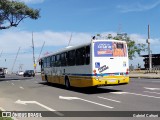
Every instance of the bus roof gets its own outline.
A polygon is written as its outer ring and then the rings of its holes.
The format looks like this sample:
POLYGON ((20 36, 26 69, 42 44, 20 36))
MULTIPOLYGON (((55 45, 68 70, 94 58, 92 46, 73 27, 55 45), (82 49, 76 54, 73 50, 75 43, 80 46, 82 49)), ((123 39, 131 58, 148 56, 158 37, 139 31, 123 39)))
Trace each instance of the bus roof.
POLYGON ((51 56, 57 54, 58 54, 72 50, 83 47, 83 46, 87 46, 91 44, 92 42, 105 41, 119 42, 123 43, 121 42, 126 43, 126 41, 119 40, 109 39, 92 39, 91 42, 85 43, 80 45, 74 46, 68 46, 64 48, 59 50, 46 55, 45 55, 42 57, 40 59, 51 56))

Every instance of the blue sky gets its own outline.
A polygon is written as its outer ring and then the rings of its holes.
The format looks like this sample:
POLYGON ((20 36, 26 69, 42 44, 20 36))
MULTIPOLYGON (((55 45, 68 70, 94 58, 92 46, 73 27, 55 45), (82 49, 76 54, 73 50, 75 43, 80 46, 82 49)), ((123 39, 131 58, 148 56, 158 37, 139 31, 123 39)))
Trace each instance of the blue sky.
MULTIPOLYGON (((145 43, 147 36, 147 25, 150 24, 151 32, 151 45, 152 53, 160 53, 160 15, 160 0, 16 0, 24 2, 30 7, 40 9, 41 18, 37 20, 25 19, 27 20, 22 21, 18 27, 0 31, 0 53, 2 52, 0 59, 0 66, 6 66, 11 70, 18 48, 21 47, 16 63, 14 67, 14 71, 18 71, 20 64, 23 64, 23 70, 28 69, 33 69, 32 52, 31 46, 32 32, 33 30, 34 34, 35 50, 36 58, 38 58, 40 50, 45 40, 45 45, 43 50, 42 55, 47 52, 51 52, 59 49, 63 47, 67 46, 71 33, 73 34, 71 45, 79 44, 90 41, 91 37, 92 36, 98 33, 106 34, 111 33, 115 35, 118 32, 126 32, 134 40, 138 43, 145 43)), ((138 57, 131 61, 130 60, 130 64, 136 65, 140 64, 143 66, 142 58, 138 57)))

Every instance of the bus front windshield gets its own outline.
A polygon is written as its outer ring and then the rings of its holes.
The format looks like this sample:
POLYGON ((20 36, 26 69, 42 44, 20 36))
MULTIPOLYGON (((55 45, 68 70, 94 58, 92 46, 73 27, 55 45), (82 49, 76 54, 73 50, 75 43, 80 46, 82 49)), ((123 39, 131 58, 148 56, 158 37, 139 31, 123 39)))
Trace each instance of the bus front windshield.
POLYGON ((127 50, 126 43, 120 42, 111 42, 109 41, 105 42, 101 41, 103 42, 95 42, 94 47, 94 56, 97 57, 127 57, 127 50))

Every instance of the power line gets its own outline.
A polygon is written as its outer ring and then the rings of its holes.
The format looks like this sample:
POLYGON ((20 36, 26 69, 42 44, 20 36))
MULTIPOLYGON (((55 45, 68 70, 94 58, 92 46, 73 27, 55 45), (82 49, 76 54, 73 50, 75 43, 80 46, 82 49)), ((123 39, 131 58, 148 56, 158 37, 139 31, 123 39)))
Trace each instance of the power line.
POLYGON ((38 59, 39 61, 40 57, 40 56, 42 52, 43 48, 45 44, 45 40, 41 48, 41 49, 38 59))
POLYGON ((11 72, 12 71, 13 73, 14 66, 16 62, 18 54, 19 54, 20 48, 19 46, 19 48, 16 55, 12 68, 11 72))
POLYGON ((68 45, 69 47, 72 37, 72 33, 71 33, 68 45))

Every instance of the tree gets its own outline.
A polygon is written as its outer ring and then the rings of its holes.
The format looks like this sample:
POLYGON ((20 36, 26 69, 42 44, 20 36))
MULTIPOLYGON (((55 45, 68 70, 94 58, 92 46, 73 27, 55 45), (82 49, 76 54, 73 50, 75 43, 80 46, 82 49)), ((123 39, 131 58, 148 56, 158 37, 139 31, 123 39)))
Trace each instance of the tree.
POLYGON ((35 20, 39 18, 40 17, 39 12, 40 12, 39 10, 30 8, 26 5, 24 3, 11 0, 0 0, 0 30, 4 29, 8 29, 12 27, 17 27, 21 21, 27 18, 35 19, 35 20))
POLYGON ((130 39, 130 37, 128 37, 126 33, 124 34, 117 34, 117 36, 112 39, 119 40, 123 40, 127 42, 128 48, 128 56, 130 60, 133 60, 134 57, 136 57, 135 53, 136 55, 136 52, 139 56, 141 52, 146 50, 146 45, 142 43, 138 43, 138 44, 133 40, 130 39))

